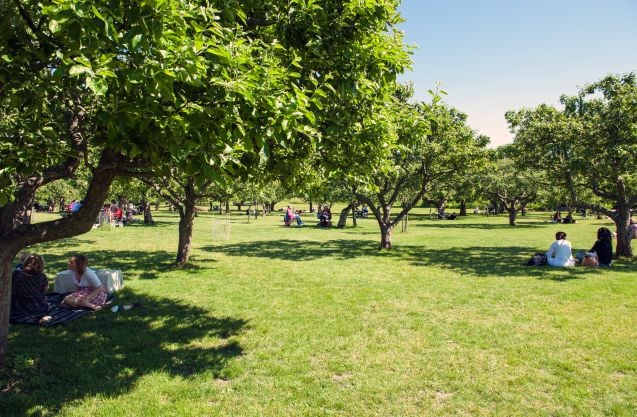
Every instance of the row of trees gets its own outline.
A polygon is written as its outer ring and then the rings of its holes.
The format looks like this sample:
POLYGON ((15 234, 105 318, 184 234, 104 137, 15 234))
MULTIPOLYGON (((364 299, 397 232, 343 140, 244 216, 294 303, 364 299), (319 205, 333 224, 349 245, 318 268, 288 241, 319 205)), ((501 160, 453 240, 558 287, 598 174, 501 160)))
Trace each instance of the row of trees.
MULTIPOLYGON (((441 102, 442 91, 431 91, 431 102, 412 103, 412 88, 395 84, 396 75, 408 65, 408 51, 394 25, 400 21, 396 0, 244 1, 145 0, 133 3, 92 0, 60 0, 50 5, 30 0, 1 2, 2 27, 0 33, 0 258, 0 367, 6 356, 12 261, 20 250, 34 244, 75 235, 89 231, 116 177, 134 177, 176 206, 180 216, 177 264, 187 262, 197 199, 213 195, 229 195, 237 182, 259 189, 273 182, 315 200, 329 187, 338 188, 338 200, 367 204, 378 222, 383 250, 391 248, 391 231, 420 200, 443 200, 451 196, 460 201, 471 201, 479 190, 488 190, 508 208, 512 225, 519 207, 534 198, 525 184, 542 182, 567 191, 572 205, 595 207, 615 220, 619 232, 626 232, 631 207, 635 206, 635 76, 610 77, 583 89, 577 97, 565 97, 563 112, 543 106, 506 114, 516 139, 513 145, 497 150, 486 149, 488 139, 473 132, 466 124, 466 116, 441 102), (24 217, 42 187, 78 178, 83 171, 87 186, 82 209, 73 216, 45 223, 25 224, 24 217)), ((618 255, 631 255, 629 240, 617 244, 618 255)))

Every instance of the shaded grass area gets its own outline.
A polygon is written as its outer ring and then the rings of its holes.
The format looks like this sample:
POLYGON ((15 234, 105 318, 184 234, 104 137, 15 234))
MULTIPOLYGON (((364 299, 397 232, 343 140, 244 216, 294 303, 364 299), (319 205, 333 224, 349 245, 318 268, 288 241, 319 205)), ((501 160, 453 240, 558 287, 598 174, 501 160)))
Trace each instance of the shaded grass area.
POLYGON ((379 237, 374 220, 359 220, 357 229, 281 228, 279 215, 247 221, 244 216, 231 216, 229 233, 218 233, 221 224, 205 213, 197 219, 191 267, 182 269, 172 267, 176 242, 176 217, 158 213, 162 227, 131 226, 122 229, 96 230, 74 239, 38 247, 52 271, 63 268, 70 253, 87 252, 94 267, 123 269, 127 286, 115 303, 142 302, 142 307, 116 313, 104 311, 65 326, 51 329, 15 326, 10 330, 10 371, 3 376, 0 409, 6 415, 276 416, 511 416, 636 415, 637 407, 637 292, 634 260, 620 260, 608 270, 532 268, 522 265, 533 253, 545 251, 558 228, 566 230, 576 249, 591 246, 595 230, 608 221, 588 219, 573 225, 551 225, 542 213, 521 218, 516 229, 506 225, 506 217, 469 216, 453 222, 429 219, 424 211, 411 216, 407 232, 394 231, 394 251, 377 251, 379 237))
POLYGON ((134 309, 115 314, 102 314, 64 326, 46 329, 35 327, 21 327, 11 339, 14 369, 5 383, 11 388, 8 393, 3 393, 2 405, 7 415, 30 415, 35 405, 44 410, 59 410, 65 405, 93 396, 119 396, 133 389, 141 377, 158 373, 173 377, 187 378, 195 374, 206 373, 212 378, 221 377, 226 362, 242 354, 242 347, 230 338, 240 332, 247 324, 244 320, 227 317, 213 317, 204 309, 186 305, 176 300, 139 295, 125 289, 119 296, 119 300, 140 303, 134 309), (207 344, 195 343, 199 340, 210 340, 207 344))

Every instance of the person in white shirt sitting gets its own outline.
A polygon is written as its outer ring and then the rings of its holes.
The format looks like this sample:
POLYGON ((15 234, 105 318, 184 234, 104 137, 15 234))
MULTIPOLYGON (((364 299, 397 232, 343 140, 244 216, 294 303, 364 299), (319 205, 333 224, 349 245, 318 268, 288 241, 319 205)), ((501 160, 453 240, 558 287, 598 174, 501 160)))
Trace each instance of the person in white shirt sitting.
POLYGON ((106 302, 107 294, 100 280, 94 271, 88 267, 88 260, 86 256, 82 255, 73 255, 69 261, 68 267, 71 272, 72 270, 76 291, 70 294, 65 297, 62 304, 70 308, 80 307, 89 308, 96 311, 101 310, 106 302))
POLYGON ((572 247, 570 242, 566 238, 566 233, 561 231, 556 233, 556 240, 551 245, 546 254, 547 258, 547 263, 549 266, 560 267, 571 267, 575 265, 574 259, 572 256, 572 247))

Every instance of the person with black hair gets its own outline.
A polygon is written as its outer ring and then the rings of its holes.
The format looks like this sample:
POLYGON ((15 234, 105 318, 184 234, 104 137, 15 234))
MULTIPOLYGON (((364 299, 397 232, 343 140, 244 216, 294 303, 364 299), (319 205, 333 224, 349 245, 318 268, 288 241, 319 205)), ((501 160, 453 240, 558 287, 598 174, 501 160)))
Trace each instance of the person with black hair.
POLYGON ((575 262, 572 256, 572 247, 570 242, 566 238, 566 233, 561 231, 556 233, 556 240, 551 245, 546 254, 547 258, 547 263, 549 266, 562 267, 571 267, 575 265, 575 262))
MULTIPOLYGON (((612 261, 612 233, 609 229, 605 227, 600 227, 597 232, 597 239, 594 245, 590 250, 588 254, 593 253, 597 255, 599 266, 610 266, 612 261)), ((588 253, 581 252, 577 254, 577 259, 582 260, 588 253)))

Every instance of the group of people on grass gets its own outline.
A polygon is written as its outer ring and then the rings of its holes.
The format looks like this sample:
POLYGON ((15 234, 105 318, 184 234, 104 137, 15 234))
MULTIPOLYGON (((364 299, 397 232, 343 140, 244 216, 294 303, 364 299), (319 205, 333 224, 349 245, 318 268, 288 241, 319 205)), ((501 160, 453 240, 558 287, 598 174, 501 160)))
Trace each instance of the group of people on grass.
POLYGON ((561 213, 558 209, 552 217, 551 222, 554 223, 558 223, 569 224, 576 223, 576 219, 573 219, 572 215, 570 212, 563 218, 561 217, 561 213))
MULTIPOLYGON (((23 253, 20 258, 20 262, 12 272, 12 284, 10 313, 27 315, 42 314, 41 323, 46 323, 47 318, 46 314, 49 308, 47 297, 47 293, 49 286, 47 277, 44 271, 44 261, 41 255, 29 253, 23 253)), ((88 257, 79 254, 71 257, 68 263, 68 268, 74 277, 75 291, 64 297, 61 306, 71 308, 86 308, 96 311, 101 310, 106 302, 107 294, 98 277, 94 271, 88 267, 88 257)))
POLYGON ((597 235, 597 239, 591 249, 587 252, 579 252, 573 257, 571 244, 566 238, 566 233, 561 231, 556 233, 556 240, 551 244, 549 249, 546 253, 546 262, 549 266, 560 267, 572 267, 577 263, 581 263, 591 266, 597 266, 610 267, 612 260, 612 241, 613 237, 611 232, 607 227, 598 228, 597 235), (589 262, 585 258, 591 258, 589 262))
MULTIPOLYGON (((319 227, 332 227, 332 214, 329 205, 319 205, 317 212, 317 218, 319 222, 317 225, 319 227)), ((285 226, 289 226, 295 221, 299 227, 305 226, 303 220, 302 222, 301 213, 299 210, 295 210, 292 206, 288 205, 285 211, 284 216, 284 222, 285 226)))
MULTIPOLYGON (((586 266, 596 266, 609 267, 612 261, 613 243, 613 234, 607 227, 600 227, 597 232, 597 239, 591 249, 587 252, 578 252, 573 258, 571 244, 566 238, 566 233, 561 231, 556 233, 556 239, 551 245, 546 254, 546 262, 549 266, 564 267, 570 267, 579 263, 586 266)), ((628 231, 628 239, 637 239, 637 221, 634 217, 630 219, 630 225, 628 231)))
POLYGON ((332 215, 330 207, 327 205, 322 205, 324 206, 319 205, 317 212, 317 218, 320 222, 316 225, 319 227, 331 227, 332 225, 332 215))
POLYGON ((113 202, 104 204, 96 220, 96 225, 98 226, 112 224, 116 226, 123 226, 128 223, 134 221, 134 215, 137 211, 132 203, 128 204, 128 207, 122 206, 114 201, 113 202))

